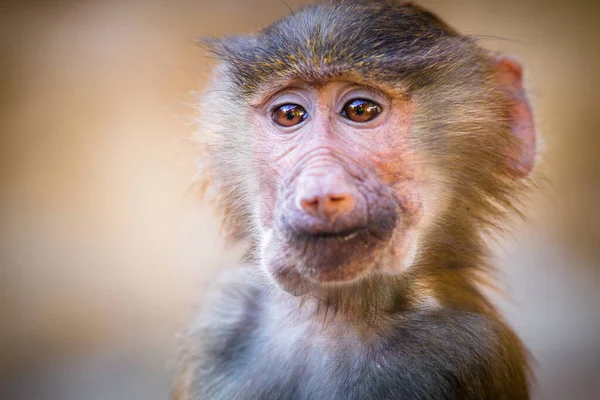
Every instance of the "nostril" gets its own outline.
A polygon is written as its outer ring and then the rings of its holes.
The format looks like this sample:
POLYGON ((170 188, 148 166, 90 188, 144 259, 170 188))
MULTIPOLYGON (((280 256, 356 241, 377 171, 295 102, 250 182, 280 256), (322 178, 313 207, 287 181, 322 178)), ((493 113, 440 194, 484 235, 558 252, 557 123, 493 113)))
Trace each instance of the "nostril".
POLYGON ((339 194, 330 194, 326 196, 321 203, 319 208, 320 208, 321 213, 330 219, 334 217, 340 216, 349 213, 354 207, 354 197, 348 193, 343 193, 339 194))
POLYGON ((330 202, 335 203, 341 203, 345 201, 347 201, 349 196, 345 194, 336 194, 332 195, 328 195, 327 197, 330 202))
POLYGON ((319 208, 319 198, 320 197, 316 196, 315 197, 304 199, 301 200, 300 203, 303 210, 310 213, 314 213, 318 212, 319 208))

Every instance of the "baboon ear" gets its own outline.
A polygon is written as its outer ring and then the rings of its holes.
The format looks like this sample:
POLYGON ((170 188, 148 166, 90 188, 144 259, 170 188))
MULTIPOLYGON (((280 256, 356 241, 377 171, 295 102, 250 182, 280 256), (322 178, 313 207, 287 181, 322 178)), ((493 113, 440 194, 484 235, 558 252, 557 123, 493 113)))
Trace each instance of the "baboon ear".
POLYGON ((527 100, 523 86, 522 77, 523 74, 521 65, 516 61, 512 59, 504 57, 499 57, 494 62, 494 67, 498 76, 502 88, 508 96, 509 100, 509 106, 508 115, 510 120, 512 133, 516 139, 516 146, 508 151, 508 155, 513 163, 514 171, 517 178, 524 178, 530 175, 535 163, 536 153, 536 136, 532 111, 527 100))

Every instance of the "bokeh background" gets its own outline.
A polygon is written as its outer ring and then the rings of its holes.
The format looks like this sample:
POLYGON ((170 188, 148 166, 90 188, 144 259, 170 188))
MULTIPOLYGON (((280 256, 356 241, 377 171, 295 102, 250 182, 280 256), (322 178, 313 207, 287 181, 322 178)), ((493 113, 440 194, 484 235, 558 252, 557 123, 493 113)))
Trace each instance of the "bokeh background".
MULTIPOLYGON (((195 91, 201 91, 211 63, 192 42, 197 36, 252 32, 306 2, 273 0, 113 0, 0 1, 0 398, 10 400, 166 399, 175 358, 176 332, 184 328, 209 277, 239 256, 239 249, 225 247, 211 206, 200 203, 193 184, 197 152, 192 141, 195 91)), ((478 36, 486 47, 515 56, 524 64, 526 84, 544 143, 539 169, 547 178, 527 205, 528 222, 517 225, 514 235, 494 243, 506 294, 496 299, 536 359, 536 399, 597 399, 600 392, 600 221, 598 208, 600 191, 600 109, 599 2, 570 1, 425 0, 420 2, 466 34, 478 36)))

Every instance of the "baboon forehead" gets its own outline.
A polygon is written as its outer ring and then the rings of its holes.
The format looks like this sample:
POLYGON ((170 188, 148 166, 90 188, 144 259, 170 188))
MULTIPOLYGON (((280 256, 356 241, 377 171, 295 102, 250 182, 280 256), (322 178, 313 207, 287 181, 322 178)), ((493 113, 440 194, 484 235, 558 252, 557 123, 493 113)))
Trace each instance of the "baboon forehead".
POLYGON ((254 94, 264 85, 277 80, 298 78, 309 81, 321 81, 352 73, 373 81, 390 82, 405 80, 410 76, 456 64, 461 48, 474 46, 470 39, 459 35, 436 16, 412 4, 390 0, 386 1, 347 0, 326 2, 318 5, 308 6, 281 19, 254 35, 243 37, 231 37, 209 41, 208 45, 211 51, 228 64, 232 72, 232 78, 242 94, 254 94))

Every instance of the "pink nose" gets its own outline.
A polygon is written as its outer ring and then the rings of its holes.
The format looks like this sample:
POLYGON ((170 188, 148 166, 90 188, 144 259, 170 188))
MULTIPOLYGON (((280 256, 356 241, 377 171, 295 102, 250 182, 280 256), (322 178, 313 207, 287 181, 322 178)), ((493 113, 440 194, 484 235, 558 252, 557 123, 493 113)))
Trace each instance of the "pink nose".
POLYGON ((333 221, 336 217, 348 214, 354 208, 355 200, 353 196, 349 193, 329 193, 322 195, 317 195, 301 199, 300 202, 302 208, 305 212, 314 216, 333 221))
POLYGON ((305 213, 317 218, 331 222, 335 221, 336 218, 348 214, 354 209, 356 201, 354 193, 356 189, 349 181, 350 178, 341 172, 340 173, 308 174, 301 177, 297 190, 296 203, 299 209, 305 213))

